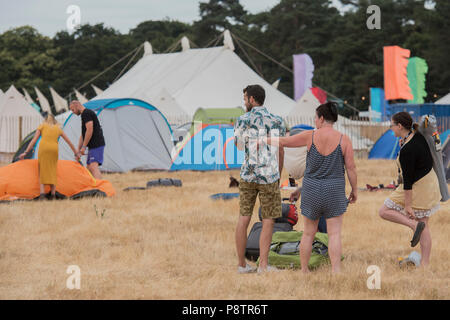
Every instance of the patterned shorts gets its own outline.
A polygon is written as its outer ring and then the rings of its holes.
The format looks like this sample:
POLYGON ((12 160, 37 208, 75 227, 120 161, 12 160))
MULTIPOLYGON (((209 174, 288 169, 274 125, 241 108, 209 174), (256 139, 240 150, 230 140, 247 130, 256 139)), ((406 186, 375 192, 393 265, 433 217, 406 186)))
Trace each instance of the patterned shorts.
POLYGON ((240 180, 239 185, 240 195, 239 199, 240 209, 240 215, 245 216, 250 216, 252 215, 257 196, 259 193, 259 197, 261 209, 261 214, 263 219, 274 219, 282 216, 281 195, 278 181, 270 184, 260 184, 251 182, 247 182, 241 179, 240 180))
MULTIPOLYGON (((438 211, 440 207, 440 204, 437 204, 437 205, 430 209, 413 209, 415 215, 417 219, 425 218, 429 217, 438 211)), ((385 206, 390 209, 395 210, 403 214, 404 215, 410 217, 406 214, 404 206, 395 202, 389 198, 387 198, 384 203, 385 206)))

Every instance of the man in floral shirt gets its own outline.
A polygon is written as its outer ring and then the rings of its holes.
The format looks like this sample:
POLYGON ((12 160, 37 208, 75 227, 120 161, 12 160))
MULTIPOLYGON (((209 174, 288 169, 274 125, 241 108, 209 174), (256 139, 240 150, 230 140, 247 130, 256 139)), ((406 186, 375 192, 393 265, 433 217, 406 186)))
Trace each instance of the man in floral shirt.
POLYGON ((248 226, 250 222, 257 196, 259 195, 263 225, 260 237, 260 260, 258 272, 277 270, 268 265, 268 257, 275 218, 281 217, 281 198, 279 183, 284 156, 283 148, 279 148, 265 144, 258 147, 258 139, 269 136, 285 136, 287 130, 281 117, 272 114, 264 107, 265 93, 264 89, 258 85, 249 85, 244 90, 244 100, 247 112, 236 120, 235 127, 235 143, 238 148, 245 151, 245 159, 241 168, 239 188, 240 192, 240 215, 236 231, 236 245, 239 262, 238 267, 238 273, 249 273, 257 270, 245 262, 245 252, 248 226))

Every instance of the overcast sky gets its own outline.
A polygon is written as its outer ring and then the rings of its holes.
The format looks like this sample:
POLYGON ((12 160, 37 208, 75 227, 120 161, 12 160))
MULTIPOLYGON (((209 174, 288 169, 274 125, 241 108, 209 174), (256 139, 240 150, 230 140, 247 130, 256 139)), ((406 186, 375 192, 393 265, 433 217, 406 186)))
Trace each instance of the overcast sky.
MULTIPOLYGON (((199 19, 199 0, 0 0, 0 34, 11 28, 26 25, 30 25, 36 28, 40 33, 52 37, 59 31, 67 30, 67 24, 70 14, 66 13, 69 6, 74 5, 79 6, 81 13, 81 24, 105 23, 106 26, 114 28, 122 33, 127 33, 141 22, 149 20, 160 20, 165 18, 190 23, 199 19)), ((280 0, 239 0, 245 9, 253 14, 274 7, 280 0)))

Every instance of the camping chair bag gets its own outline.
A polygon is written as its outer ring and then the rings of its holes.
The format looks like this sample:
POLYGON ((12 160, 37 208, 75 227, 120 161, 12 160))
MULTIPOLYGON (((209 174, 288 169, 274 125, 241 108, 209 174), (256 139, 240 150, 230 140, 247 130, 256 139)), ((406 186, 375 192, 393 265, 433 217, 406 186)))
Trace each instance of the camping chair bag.
MULTIPOLYGON (((268 258, 269 265, 279 268, 298 268, 301 266, 300 262, 299 251, 301 239, 303 232, 301 231, 292 231, 288 232, 275 232, 272 237, 272 240, 268 258)), ((321 265, 329 263, 328 246, 328 234, 317 232, 314 237, 311 256, 308 265, 310 269, 318 268, 321 265)))

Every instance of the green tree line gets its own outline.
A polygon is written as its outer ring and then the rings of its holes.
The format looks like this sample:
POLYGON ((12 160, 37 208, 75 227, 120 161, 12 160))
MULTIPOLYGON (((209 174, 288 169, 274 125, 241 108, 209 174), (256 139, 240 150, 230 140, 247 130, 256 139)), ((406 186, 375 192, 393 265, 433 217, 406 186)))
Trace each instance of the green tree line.
MULTIPOLYGON (((269 10, 254 14, 249 13, 237 0, 207 0, 199 3, 200 19, 190 24, 167 19, 162 21, 145 21, 138 24, 126 34, 100 24, 93 25, 83 24, 74 32, 60 31, 52 38, 43 35, 29 25, 8 30, 0 35, 0 87, 4 92, 12 83, 18 88, 26 88, 34 98, 33 86, 37 87, 48 96, 48 85, 52 87, 63 96, 67 96, 87 81, 97 75, 147 41, 151 43, 155 53, 166 53, 183 36, 187 36, 195 47, 211 46, 225 29, 229 29, 239 40, 234 39, 237 55, 270 83, 282 78, 278 89, 293 98, 293 74, 288 70, 293 68, 293 54, 308 53, 315 64, 313 83, 361 110, 368 109, 370 87, 383 87, 383 46, 396 45, 411 50, 411 57, 416 56, 426 60, 429 68, 426 78, 427 102, 432 102, 450 91, 450 0, 340 0, 347 10, 338 10, 330 0, 282 0, 269 10), (381 29, 368 30, 366 23, 370 15, 366 12, 369 5, 378 5, 381 11, 381 29), (244 43, 250 44, 286 67, 287 69, 261 55, 244 43)), ((131 55, 98 77, 93 83, 103 89, 108 87, 126 67, 131 67, 142 55, 142 51, 136 56, 131 55)), ((89 85, 79 90, 89 98, 96 95, 89 85)))

